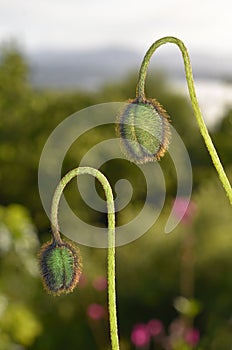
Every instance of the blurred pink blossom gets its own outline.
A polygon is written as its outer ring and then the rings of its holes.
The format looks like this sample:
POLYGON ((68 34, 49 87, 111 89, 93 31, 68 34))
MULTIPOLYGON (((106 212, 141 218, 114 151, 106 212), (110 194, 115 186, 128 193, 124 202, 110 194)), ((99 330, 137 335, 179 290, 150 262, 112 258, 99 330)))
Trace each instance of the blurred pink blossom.
POLYGON ((194 202, 190 201, 186 198, 182 197, 177 197, 175 200, 173 207, 173 212, 176 217, 181 220, 181 222, 185 224, 189 224, 191 223, 193 218, 196 211, 196 206, 194 202))
POLYGON ((175 319, 170 326, 170 337, 169 339, 171 344, 172 344, 176 342, 176 340, 181 339, 185 341, 186 343, 192 347, 196 346, 199 341, 200 337, 200 334, 198 330, 194 328, 186 328, 186 326, 182 319, 175 319))
POLYGON ((187 343, 192 346, 194 346, 199 342, 200 336, 199 332, 198 330, 194 328, 189 328, 191 329, 186 330, 184 337, 184 338, 186 342, 187 343))
POLYGON ((87 312, 88 316, 93 320, 99 320, 103 318, 104 318, 105 314, 105 310, 103 306, 99 304, 95 303, 88 305, 87 312))
POLYGON ((170 328, 170 334, 169 339, 171 343, 175 342, 178 339, 183 339, 185 334, 186 328, 185 324, 182 319, 175 319, 170 325, 169 330, 170 328))
POLYGON ((106 277, 102 276, 99 276, 95 278, 92 283, 93 287, 98 291, 104 291, 107 287, 107 281, 106 277))
POLYGON ((87 283, 88 283, 86 275, 82 274, 81 274, 78 284, 80 288, 82 288, 86 287, 87 283))
POLYGON ((142 323, 134 326, 134 327, 131 334, 131 340, 134 345, 138 347, 142 347, 150 343, 150 336, 148 328, 146 324, 142 324, 142 323))
POLYGON ((150 320, 147 325, 148 330, 151 336, 157 336, 162 333, 163 329, 163 325, 161 321, 157 319, 152 319, 154 320, 150 320))

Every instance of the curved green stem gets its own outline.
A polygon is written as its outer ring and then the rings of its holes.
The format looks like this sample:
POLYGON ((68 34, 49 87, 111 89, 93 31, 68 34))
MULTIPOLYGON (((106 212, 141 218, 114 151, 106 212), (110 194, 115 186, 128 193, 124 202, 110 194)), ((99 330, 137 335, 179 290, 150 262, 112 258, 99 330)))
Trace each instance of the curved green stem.
POLYGON ((190 60, 187 49, 184 44, 180 39, 174 37, 168 36, 158 40, 150 47, 145 56, 143 60, 139 74, 139 79, 136 92, 137 98, 141 99, 145 99, 145 80, 146 78, 148 65, 151 58, 156 49, 160 46, 167 43, 173 43, 177 45, 181 51, 184 62, 185 72, 190 97, 192 105, 199 128, 209 153, 212 159, 213 164, 217 171, 220 180, 225 190, 231 204, 232 206, 232 189, 229 181, 226 175, 213 143, 209 134, 203 118, 201 112, 196 95, 193 76, 192 71, 190 60))
POLYGON ((110 332, 111 338, 112 350, 119 350, 118 332, 117 325, 116 291, 115 278, 115 214, 114 201, 112 192, 111 187, 107 179, 101 172, 96 169, 89 167, 80 167, 74 169, 70 171, 62 178, 57 187, 53 197, 51 212, 52 231, 54 240, 58 242, 61 240, 59 232, 58 215, 58 210, 60 199, 64 189, 69 182, 75 177, 79 175, 86 174, 92 175, 97 178, 103 187, 106 197, 107 202, 108 222, 108 296, 109 310, 110 332))

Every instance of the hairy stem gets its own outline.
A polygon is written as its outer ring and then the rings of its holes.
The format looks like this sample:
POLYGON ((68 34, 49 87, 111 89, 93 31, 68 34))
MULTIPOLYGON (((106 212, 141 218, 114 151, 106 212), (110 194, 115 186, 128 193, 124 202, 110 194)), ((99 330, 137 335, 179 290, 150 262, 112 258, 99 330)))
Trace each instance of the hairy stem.
POLYGON ((52 203, 51 214, 52 229, 54 240, 58 242, 61 240, 59 232, 58 215, 58 208, 61 196, 66 185, 75 177, 79 175, 88 174, 93 176, 98 179, 103 187, 106 197, 107 202, 108 222, 108 296, 109 310, 110 332, 111 338, 112 350, 119 350, 119 345, 117 323, 116 293, 115 272, 115 214, 114 201, 112 192, 111 187, 107 179, 101 172, 96 169, 89 167, 80 167, 72 170, 67 173, 61 180, 58 185, 54 194, 52 203))
POLYGON ((225 190, 231 204, 232 206, 232 189, 230 184, 215 148, 208 131, 203 118, 201 112, 198 101, 196 95, 193 76, 192 71, 190 60, 187 49, 184 44, 180 39, 174 37, 168 36, 158 40, 150 47, 145 56, 143 60, 139 74, 139 79, 136 92, 137 98, 141 99, 145 98, 145 81, 147 73, 148 65, 151 58, 156 49, 160 46, 167 43, 173 43, 177 45, 181 51, 184 62, 185 72, 190 97, 192 105, 199 128, 215 168, 216 168, 219 178, 225 190))

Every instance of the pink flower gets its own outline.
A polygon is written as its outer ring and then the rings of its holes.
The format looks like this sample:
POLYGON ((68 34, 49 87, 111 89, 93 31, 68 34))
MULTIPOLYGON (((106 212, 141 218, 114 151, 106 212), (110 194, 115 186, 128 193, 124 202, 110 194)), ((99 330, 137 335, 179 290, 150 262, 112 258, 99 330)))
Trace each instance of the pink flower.
POLYGON ((98 291, 104 291, 107 287, 107 279, 103 276, 99 276, 94 279, 92 284, 94 288, 98 291))
POLYGON ((191 329, 186 330, 184 337, 184 338, 186 342, 187 343, 192 346, 194 346, 199 342, 200 336, 199 332, 198 330, 194 328, 189 328, 191 329))
POLYGON ((176 340, 177 339, 183 339, 186 328, 185 324, 183 320, 178 318, 179 319, 176 319, 171 323, 169 329, 170 327, 170 338, 171 342, 176 340))
POLYGON ((173 212, 176 217, 182 221, 182 223, 186 224, 190 224, 196 211, 196 205, 192 202, 190 202, 187 198, 181 197, 177 198, 176 197, 173 207, 173 212))
POLYGON ((150 336, 148 328, 146 324, 138 324, 134 326, 134 327, 131 334, 131 340, 134 345, 138 347, 142 347, 150 343, 150 336))
POLYGON ((154 320, 150 320, 147 325, 148 330, 151 336, 157 336, 162 333, 163 329, 163 325, 161 321, 157 319, 152 319, 154 320))
POLYGON ((103 306, 99 304, 95 303, 91 304, 90 304, 87 309, 87 315, 93 320, 99 320, 103 318, 104 318, 105 314, 105 310, 103 306))
POLYGON ((81 274, 78 284, 80 288, 82 288, 86 287, 86 286, 88 283, 86 275, 82 274, 81 274))

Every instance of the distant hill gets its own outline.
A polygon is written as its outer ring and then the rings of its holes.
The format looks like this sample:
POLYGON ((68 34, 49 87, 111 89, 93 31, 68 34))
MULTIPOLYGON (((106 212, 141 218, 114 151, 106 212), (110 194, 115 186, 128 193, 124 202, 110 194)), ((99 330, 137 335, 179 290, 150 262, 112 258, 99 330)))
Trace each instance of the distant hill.
POLYGON ((115 81, 115 79, 119 79, 138 68, 141 60, 140 56, 138 53, 131 51, 116 49, 104 49, 100 50, 86 51, 80 52, 76 51, 70 52, 42 52, 35 54, 29 56, 29 61, 31 65, 32 73, 31 78, 32 84, 39 87, 68 88, 81 88, 89 90, 93 90, 97 88, 101 85, 107 82, 115 81))
MULTIPOLYGON (((42 88, 45 87, 49 88, 64 89, 77 88, 90 90, 94 90, 105 83, 114 82, 125 77, 130 73, 139 70, 144 53, 140 53, 136 51, 118 48, 104 48, 100 49, 81 51, 70 51, 66 52, 60 51, 47 51, 31 53, 28 57, 31 67, 31 81, 34 86, 42 88)), ((197 78, 204 79, 219 79, 232 80, 232 57, 227 57, 215 56, 199 53, 193 53, 191 56, 194 74, 197 78)), ((182 59, 176 48, 165 48, 165 50, 158 50, 151 62, 152 69, 163 69, 172 78, 184 79, 184 73, 182 59)))

